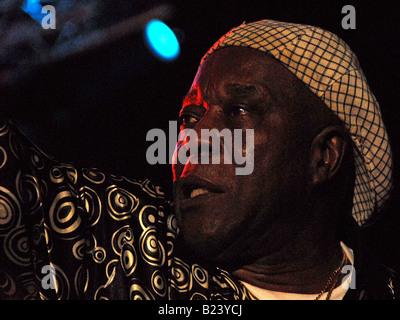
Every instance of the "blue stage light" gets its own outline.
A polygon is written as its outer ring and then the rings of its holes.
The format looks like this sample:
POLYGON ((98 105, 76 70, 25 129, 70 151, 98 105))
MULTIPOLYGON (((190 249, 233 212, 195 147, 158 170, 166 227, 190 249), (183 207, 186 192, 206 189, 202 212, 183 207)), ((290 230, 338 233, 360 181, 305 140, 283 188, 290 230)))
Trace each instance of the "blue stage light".
POLYGON ((180 46, 177 38, 174 33, 166 24, 159 20, 152 20, 147 24, 145 32, 146 36, 146 40, 154 54, 161 59, 166 60, 173 60, 177 58, 180 52, 180 46))
POLYGON ((43 7, 42 6, 40 3, 40 0, 25 0, 21 7, 21 9, 31 16, 33 19, 39 22, 41 22, 43 18, 46 15, 41 12, 43 7))

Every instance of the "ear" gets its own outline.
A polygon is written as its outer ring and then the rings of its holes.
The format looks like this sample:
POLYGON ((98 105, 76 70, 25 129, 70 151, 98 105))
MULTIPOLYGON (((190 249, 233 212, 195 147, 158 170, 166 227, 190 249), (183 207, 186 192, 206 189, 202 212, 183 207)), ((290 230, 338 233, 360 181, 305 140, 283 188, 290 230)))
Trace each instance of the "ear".
POLYGON ((312 179, 314 186, 325 182, 332 178, 337 172, 341 166, 342 160, 348 145, 347 135, 344 128, 340 126, 329 126, 323 130, 314 138, 311 149, 311 167, 312 179))

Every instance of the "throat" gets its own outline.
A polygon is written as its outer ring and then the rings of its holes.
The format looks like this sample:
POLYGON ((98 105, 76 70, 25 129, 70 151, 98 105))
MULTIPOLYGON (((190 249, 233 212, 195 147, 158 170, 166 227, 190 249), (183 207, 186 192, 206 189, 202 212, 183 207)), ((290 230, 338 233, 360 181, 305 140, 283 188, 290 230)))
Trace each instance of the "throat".
POLYGON ((259 288, 273 291, 289 293, 306 294, 318 294, 327 287, 328 282, 335 287, 340 284, 344 274, 341 273, 341 267, 344 263, 343 259, 345 255, 339 244, 338 246, 329 250, 330 254, 324 254, 317 259, 316 253, 304 257, 301 261, 283 262, 272 266, 268 264, 267 259, 262 259, 250 265, 245 266, 233 272, 232 275, 244 282, 259 288), (332 281, 329 280, 334 277, 332 281))

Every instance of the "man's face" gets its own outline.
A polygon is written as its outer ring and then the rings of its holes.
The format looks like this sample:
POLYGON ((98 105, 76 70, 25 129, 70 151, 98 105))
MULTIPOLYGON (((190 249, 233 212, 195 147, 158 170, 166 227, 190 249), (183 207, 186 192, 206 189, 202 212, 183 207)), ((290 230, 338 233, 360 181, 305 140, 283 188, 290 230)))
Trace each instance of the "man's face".
POLYGON ((243 143, 242 148, 243 153, 254 148, 254 171, 249 175, 236 175, 236 164, 208 164, 178 163, 173 166, 175 192, 174 198, 179 226, 185 242, 194 252, 221 265, 228 264, 240 264, 244 261, 268 254, 272 254, 290 242, 306 220, 304 207, 309 189, 308 163, 309 159, 309 140, 305 139, 304 115, 290 91, 294 81, 290 72, 273 59, 265 54, 249 48, 231 47, 214 52, 201 66, 181 109, 180 114, 183 124, 181 128, 191 128, 196 131, 199 137, 199 143, 210 143, 201 139, 201 129, 216 129, 220 131, 224 129, 254 129, 254 141, 251 149, 243 143))

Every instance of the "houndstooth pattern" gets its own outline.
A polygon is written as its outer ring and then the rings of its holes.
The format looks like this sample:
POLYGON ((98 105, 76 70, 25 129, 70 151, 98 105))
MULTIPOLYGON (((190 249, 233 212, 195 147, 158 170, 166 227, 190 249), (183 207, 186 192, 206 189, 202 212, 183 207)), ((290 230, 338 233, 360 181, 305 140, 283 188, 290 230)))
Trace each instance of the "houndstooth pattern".
POLYGON ((379 105, 369 87, 356 56, 347 44, 336 35, 317 27, 267 20, 247 24, 245 23, 233 29, 217 41, 202 59, 201 65, 207 57, 216 50, 230 46, 239 46, 257 49, 273 56, 284 65, 310 88, 345 124, 354 142, 356 175, 353 199, 353 217, 360 226, 365 224, 372 214, 382 208, 389 195, 392 188, 392 154, 386 130, 382 120, 379 105))

